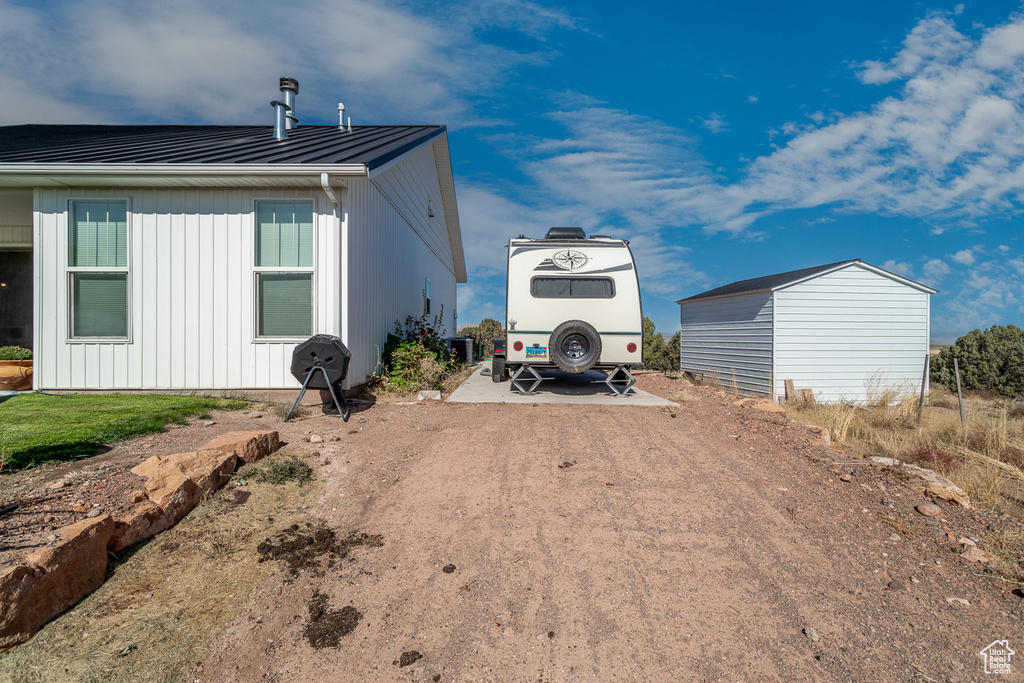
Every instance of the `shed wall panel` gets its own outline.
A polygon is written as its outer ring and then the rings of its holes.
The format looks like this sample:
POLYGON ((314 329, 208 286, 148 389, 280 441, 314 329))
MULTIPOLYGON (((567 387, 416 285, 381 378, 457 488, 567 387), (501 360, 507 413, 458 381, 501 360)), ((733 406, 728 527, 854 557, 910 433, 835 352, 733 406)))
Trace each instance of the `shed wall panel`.
POLYGON ((854 264, 775 292, 775 392, 782 393, 785 379, 792 379, 798 388, 812 388, 821 401, 869 401, 888 389, 911 394, 920 387, 924 359, 928 352, 929 320, 929 294, 854 264))
POLYGON ((683 371, 699 374, 716 380, 725 388, 734 388, 740 393, 748 395, 769 395, 772 388, 772 297, 767 291, 745 295, 707 300, 698 300, 681 305, 680 366, 683 371))

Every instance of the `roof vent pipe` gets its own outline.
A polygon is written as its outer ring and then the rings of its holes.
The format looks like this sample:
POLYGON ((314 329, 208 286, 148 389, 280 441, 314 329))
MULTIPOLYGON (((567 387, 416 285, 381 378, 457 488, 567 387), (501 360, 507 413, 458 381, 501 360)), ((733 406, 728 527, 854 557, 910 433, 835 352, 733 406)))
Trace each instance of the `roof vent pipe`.
POLYGON ((338 126, 339 130, 344 131, 345 129, 345 105, 339 102, 338 105, 339 125, 338 126))
POLYGON ((297 127, 298 121, 295 115, 295 97, 298 93, 299 89, 299 84, 297 80, 287 77, 282 77, 280 80, 280 90, 284 97, 284 102, 288 109, 286 116, 286 129, 290 130, 297 127))
POLYGON ((297 119, 293 113, 295 96, 298 92, 298 80, 282 76, 280 80, 280 88, 284 101, 272 101, 271 105, 275 107, 274 139, 284 139, 288 137, 287 130, 295 128, 297 124, 297 119))

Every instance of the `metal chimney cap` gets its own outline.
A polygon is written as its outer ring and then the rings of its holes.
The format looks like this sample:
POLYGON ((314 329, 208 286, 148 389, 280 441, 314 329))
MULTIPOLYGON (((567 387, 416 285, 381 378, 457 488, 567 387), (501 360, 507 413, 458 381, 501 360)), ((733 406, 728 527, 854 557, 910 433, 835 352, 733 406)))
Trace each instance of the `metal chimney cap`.
POLYGON ((297 80, 293 78, 287 77, 280 77, 280 90, 282 91, 289 90, 298 95, 299 89, 299 84, 297 80))

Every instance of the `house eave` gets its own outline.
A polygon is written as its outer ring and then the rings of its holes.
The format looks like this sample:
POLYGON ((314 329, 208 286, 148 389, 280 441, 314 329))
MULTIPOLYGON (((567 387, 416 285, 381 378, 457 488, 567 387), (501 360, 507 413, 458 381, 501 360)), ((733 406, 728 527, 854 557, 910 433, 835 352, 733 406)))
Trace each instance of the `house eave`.
POLYGON ((27 164, 0 164, 0 187, 156 187, 255 186, 319 187, 321 174, 327 172, 332 178, 367 177, 368 171, 366 164, 327 164, 321 165, 299 164, 27 164))

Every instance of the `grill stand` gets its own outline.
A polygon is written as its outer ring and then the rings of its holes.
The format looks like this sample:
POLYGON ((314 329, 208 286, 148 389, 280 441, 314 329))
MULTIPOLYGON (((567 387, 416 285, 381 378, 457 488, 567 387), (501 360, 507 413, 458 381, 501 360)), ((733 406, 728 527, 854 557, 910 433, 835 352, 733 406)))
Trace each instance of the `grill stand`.
POLYGON ((545 379, 554 379, 541 377, 537 371, 528 364, 522 364, 510 378, 511 389, 517 391, 523 395, 533 395, 541 382, 545 379), (528 390, 524 385, 523 382, 532 382, 528 390), (528 373, 527 377, 519 379, 524 373, 528 373))
MULTIPOLYGON (((307 389, 308 384, 318 370, 322 373, 331 395, 334 406, 342 417, 343 421, 347 422, 351 412, 347 400, 343 391, 341 393, 341 403, 339 404, 338 397, 334 389, 334 385, 331 384, 326 369, 318 363, 310 368, 308 372, 299 395, 292 406, 284 420, 287 421, 291 418, 292 413, 303 397, 307 389), (342 403, 345 407, 342 411, 342 403)), ((325 402, 319 405, 326 405, 325 402)))
POLYGON ((627 394, 631 387, 635 384, 636 380, 627 367, 619 364, 613 371, 607 375, 605 382, 615 395, 619 396, 623 396, 627 394))

